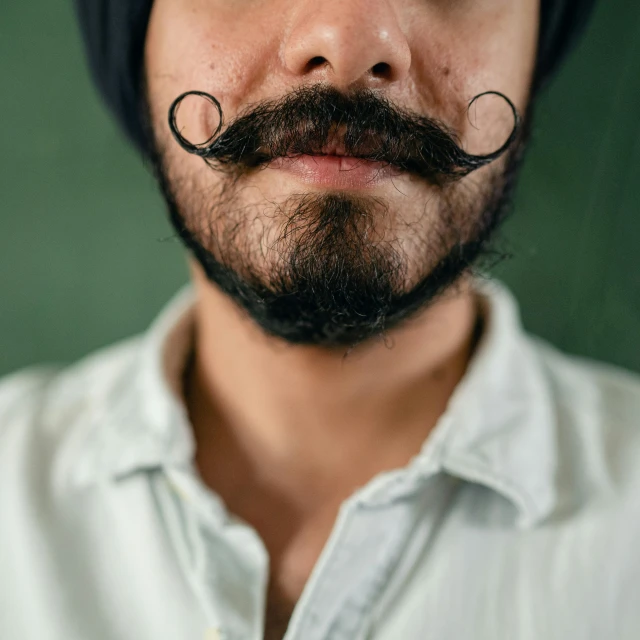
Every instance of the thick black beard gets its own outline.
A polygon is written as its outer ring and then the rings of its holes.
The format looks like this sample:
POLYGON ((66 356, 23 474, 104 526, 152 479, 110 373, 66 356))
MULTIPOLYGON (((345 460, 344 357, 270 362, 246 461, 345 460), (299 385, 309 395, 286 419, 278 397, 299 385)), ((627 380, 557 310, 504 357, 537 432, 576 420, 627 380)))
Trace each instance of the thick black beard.
MULTIPOLYGON (((416 282, 408 285, 406 258, 393 242, 375 239, 374 223, 386 214, 385 204, 376 199, 343 192, 314 193, 290 198, 276 210, 274 220, 285 220, 275 244, 280 260, 266 270, 253 260, 256 248, 243 243, 243 232, 247 227, 241 211, 225 208, 219 218, 225 217, 224 232, 214 233, 216 226, 209 220, 208 231, 196 231, 189 222, 219 205, 206 203, 187 214, 178 199, 163 156, 157 149, 152 156, 155 173, 167 202, 171 222, 182 241, 199 263, 210 282, 224 292, 267 334, 293 344, 322 346, 327 348, 353 347, 376 336, 385 334, 432 305, 438 297, 476 267, 483 256, 494 263, 505 256, 490 246, 496 231, 509 213, 529 131, 529 121, 526 117, 517 138, 505 157, 504 169, 478 192, 465 196, 452 185, 441 190, 440 224, 435 236, 443 243, 437 247, 425 246, 426 257, 436 249, 443 254, 432 269, 416 282), (464 232, 455 221, 462 219, 474 221, 464 232)), ((235 185, 233 179, 226 187, 231 191, 235 185)))

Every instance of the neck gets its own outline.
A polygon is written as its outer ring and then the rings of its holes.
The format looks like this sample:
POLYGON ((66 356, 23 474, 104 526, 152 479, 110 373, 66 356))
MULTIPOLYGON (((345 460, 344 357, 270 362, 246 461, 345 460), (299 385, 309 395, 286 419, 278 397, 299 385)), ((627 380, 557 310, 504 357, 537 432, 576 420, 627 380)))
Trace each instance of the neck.
POLYGON ((187 401, 197 443, 197 463, 205 480, 228 499, 253 494, 261 487, 301 508, 313 510, 324 503, 344 497, 382 471, 406 465, 417 452, 442 413, 465 370, 473 349, 479 309, 468 279, 460 282, 416 320, 390 333, 385 339, 372 340, 350 351, 290 345, 262 333, 226 296, 210 285, 197 266, 192 267, 197 294, 196 317, 196 346, 193 365, 187 380, 187 401))

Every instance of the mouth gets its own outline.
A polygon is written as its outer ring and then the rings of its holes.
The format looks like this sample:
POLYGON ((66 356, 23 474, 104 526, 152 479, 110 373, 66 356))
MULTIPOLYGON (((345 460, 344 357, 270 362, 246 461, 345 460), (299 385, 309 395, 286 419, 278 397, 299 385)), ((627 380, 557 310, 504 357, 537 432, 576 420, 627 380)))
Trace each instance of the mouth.
POLYGON ((299 155, 291 157, 278 158, 269 164, 269 168, 289 173, 306 185, 328 188, 343 189, 364 189, 374 187, 398 174, 398 170, 385 163, 363 160, 358 158, 335 154, 325 155, 299 155))
POLYGON ((373 161, 347 155, 344 143, 344 131, 334 131, 328 143, 323 146, 319 151, 308 154, 295 154, 290 156, 276 158, 268 165, 270 169, 282 171, 292 175, 305 185, 326 188, 356 190, 372 188, 400 174, 401 171, 385 162, 373 161))

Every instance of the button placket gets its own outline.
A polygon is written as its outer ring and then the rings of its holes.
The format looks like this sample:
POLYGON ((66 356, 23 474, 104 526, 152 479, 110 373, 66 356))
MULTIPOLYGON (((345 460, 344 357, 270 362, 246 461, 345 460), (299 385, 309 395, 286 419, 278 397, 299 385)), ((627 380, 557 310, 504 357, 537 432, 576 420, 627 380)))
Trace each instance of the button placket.
POLYGON ((197 597, 206 615, 209 626, 202 635, 215 633, 220 640, 262 640, 266 586, 268 578, 268 556, 263 544, 253 529, 222 514, 220 502, 200 488, 190 475, 174 471, 169 473, 170 483, 175 495, 182 503, 184 517, 186 521, 183 529, 190 552, 191 560, 186 568, 197 597))
POLYGON ((383 590, 396 565, 404 545, 414 525, 414 516, 410 501, 401 501, 382 507, 367 507, 354 501, 345 506, 335 530, 300 601, 285 640, 353 640, 361 636, 367 614, 383 590))

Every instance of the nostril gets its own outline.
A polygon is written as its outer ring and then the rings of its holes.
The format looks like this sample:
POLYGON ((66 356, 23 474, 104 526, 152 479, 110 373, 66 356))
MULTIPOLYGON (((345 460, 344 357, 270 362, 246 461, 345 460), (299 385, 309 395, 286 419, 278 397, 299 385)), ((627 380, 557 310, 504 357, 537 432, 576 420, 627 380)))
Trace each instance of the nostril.
POLYGON ((321 67, 327 64, 328 62, 325 57, 319 56, 315 56, 308 61, 305 71, 307 72, 312 71, 317 68, 321 67))
POLYGON ((371 69, 372 74, 377 77, 389 78, 391 74, 391 66, 387 63, 381 62, 374 65, 371 69))

